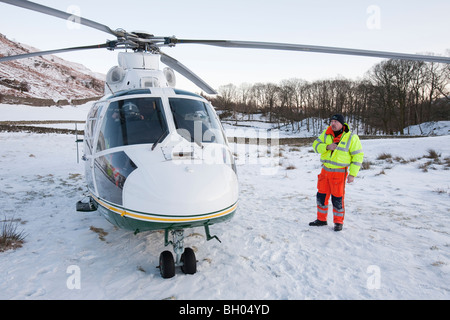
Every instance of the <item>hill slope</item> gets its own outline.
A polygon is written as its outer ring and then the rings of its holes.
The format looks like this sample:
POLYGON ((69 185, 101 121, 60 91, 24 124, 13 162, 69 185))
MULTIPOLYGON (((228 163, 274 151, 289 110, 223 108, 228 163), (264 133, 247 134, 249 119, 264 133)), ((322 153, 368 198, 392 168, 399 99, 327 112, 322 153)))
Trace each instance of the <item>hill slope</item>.
MULTIPOLYGON (((104 76, 99 74, 94 73, 80 64, 69 62, 52 55, 40 57, 35 57, 0 63, 0 95, 28 98, 51 99, 55 101, 60 100, 86 99, 103 95, 104 87, 104 76)), ((4 35, 0 34, 0 56, 6 56, 27 53, 40 50, 7 39, 4 35)))

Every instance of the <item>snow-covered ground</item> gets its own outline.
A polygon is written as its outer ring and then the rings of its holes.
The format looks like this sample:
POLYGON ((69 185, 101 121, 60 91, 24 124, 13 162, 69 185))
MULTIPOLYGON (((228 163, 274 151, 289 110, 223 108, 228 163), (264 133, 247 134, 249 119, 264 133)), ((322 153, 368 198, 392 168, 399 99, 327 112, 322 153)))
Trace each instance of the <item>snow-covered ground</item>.
POLYGON ((24 105, 16 105, 0 104, 0 121, 17 121, 48 120, 64 120, 85 121, 88 112, 93 102, 78 106, 66 106, 36 107, 32 107, 24 105))
MULTIPOLYGON (((165 248, 162 232, 131 233, 114 227, 96 212, 84 213, 76 212, 75 205, 85 191, 82 162, 77 164, 75 138, 71 135, 0 132, 0 219, 20 219, 19 229, 23 229, 28 235, 22 248, 0 252, 0 299, 290 299, 450 299, 450 177, 448 136, 414 138, 362 140, 366 161, 371 167, 361 171, 355 182, 346 186, 346 215, 343 232, 333 232, 331 208, 326 228, 309 227, 308 223, 316 218, 316 181, 320 168, 319 157, 310 146, 297 147, 280 145, 280 152, 270 159, 265 149, 254 145, 232 145, 237 158, 240 187, 240 200, 238 212, 230 222, 211 226, 211 233, 218 235, 222 242, 206 241, 203 229, 198 228, 186 231, 185 246, 196 249, 198 273, 186 276, 179 270, 174 278, 162 279, 157 268, 159 255, 165 248), (437 161, 423 157, 432 149, 441 155, 437 161), (377 160, 381 154, 390 154, 387 159, 377 160)), ((39 116, 33 114, 35 109, 27 107, 16 117, 13 112, 0 112, 0 120, 84 120, 88 107, 72 109, 73 114, 54 114, 50 111, 39 110, 39 116)))

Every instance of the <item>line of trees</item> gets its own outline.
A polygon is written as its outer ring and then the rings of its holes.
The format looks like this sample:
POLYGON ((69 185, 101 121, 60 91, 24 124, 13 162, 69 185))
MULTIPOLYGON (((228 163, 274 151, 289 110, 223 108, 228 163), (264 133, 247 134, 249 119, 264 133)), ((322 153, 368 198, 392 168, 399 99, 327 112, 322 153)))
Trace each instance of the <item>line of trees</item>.
POLYGON ((409 126, 430 121, 450 120, 450 65, 400 60, 385 60, 370 69, 361 80, 338 79, 322 80, 311 82, 296 78, 282 81, 278 84, 270 83, 242 84, 238 86, 230 84, 219 87, 219 95, 211 101, 217 108, 223 110, 222 115, 237 119, 236 114, 245 115, 245 120, 252 120, 253 115, 259 113, 266 115, 269 121, 284 125, 291 125, 294 131, 306 128, 314 133, 322 130, 324 119, 328 119, 333 113, 342 113, 353 127, 364 131, 359 134, 403 134, 403 129, 409 126))

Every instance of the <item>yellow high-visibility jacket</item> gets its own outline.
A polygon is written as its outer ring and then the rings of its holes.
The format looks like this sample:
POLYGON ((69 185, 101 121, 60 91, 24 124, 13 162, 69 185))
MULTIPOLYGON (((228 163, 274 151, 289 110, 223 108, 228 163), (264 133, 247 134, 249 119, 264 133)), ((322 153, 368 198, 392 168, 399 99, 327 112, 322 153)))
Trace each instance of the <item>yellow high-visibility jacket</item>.
POLYGON ((330 127, 323 131, 321 135, 314 141, 312 146, 315 152, 321 154, 321 158, 320 159, 322 163, 326 168, 338 171, 340 169, 349 167, 348 172, 351 175, 356 177, 362 165, 364 155, 361 143, 358 136, 350 131, 348 125, 345 124, 343 133, 337 148, 334 151, 326 149, 327 145, 332 144, 334 136, 330 127))

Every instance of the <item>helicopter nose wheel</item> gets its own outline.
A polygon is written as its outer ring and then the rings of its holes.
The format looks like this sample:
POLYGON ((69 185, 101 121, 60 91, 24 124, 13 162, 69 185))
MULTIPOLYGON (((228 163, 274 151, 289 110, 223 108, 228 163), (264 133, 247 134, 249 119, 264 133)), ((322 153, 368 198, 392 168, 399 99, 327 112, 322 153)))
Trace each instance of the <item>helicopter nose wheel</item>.
POLYGON ((173 241, 168 241, 168 230, 165 230, 165 246, 172 244, 176 256, 175 260, 173 254, 169 251, 163 251, 160 255, 159 259, 159 263, 160 273, 163 278, 172 278, 175 274, 175 267, 181 267, 181 270, 186 274, 196 274, 196 263, 197 263, 194 251, 190 248, 184 248, 184 230, 178 230, 170 231, 173 237, 173 241))
POLYGON ((190 248, 186 248, 183 253, 181 257, 181 261, 182 265, 181 266, 181 270, 186 274, 195 274, 196 272, 196 259, 194 251, 190 248))
POLYGON ((159 263, 160 273, 163 278, 170 278, 174 276, 175 274, 175 264, 173 256, 171 252, 169 251, 163 251, 160 255, 159 259, 159 263))

